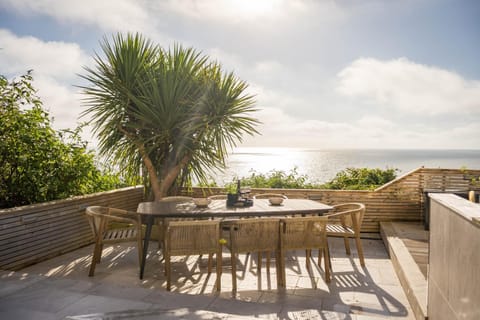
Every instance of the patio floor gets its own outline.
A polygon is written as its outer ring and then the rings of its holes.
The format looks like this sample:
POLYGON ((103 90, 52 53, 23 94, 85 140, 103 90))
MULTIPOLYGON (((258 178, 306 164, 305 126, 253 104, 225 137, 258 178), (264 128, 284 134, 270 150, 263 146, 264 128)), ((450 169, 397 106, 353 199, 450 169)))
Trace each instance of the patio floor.
POLYGON ((238 262, 238 291, 236 297, 231 294, 230 254, 225 250, 223 258, 222 290, 220 294, 214 294, 215 273, 207 275, 207 256, 200 258, 196 256, 174 260, 172 276, 172 292, 167 292, 161 256, 156 250, 157 244, 152 241, 143 280, 138 279, 138 268, 137 253, 133 243, 105 247, 102 263, 98 265, 93 278, 87 277, 93 246, 86 247, 29 267, 17 272, 0 271, 0 319, 174 319, 249 319, 253 318, 276 319, 414 319, 412 311, 382 241, 363 239, 366 262, 366 268, 361 267, 354 248, 351 257, 346 255, 342 239, 330 239, 333 273, 331 284, 325 284, 323 269, 312 263, 311 272, 305 268, 305 252, 299 251, 287 254, 286 289, 277 289, 274 258, 270 271, 266 270, 264 258, 261 273, 257 274, 255 255, 240 255, 238 262))

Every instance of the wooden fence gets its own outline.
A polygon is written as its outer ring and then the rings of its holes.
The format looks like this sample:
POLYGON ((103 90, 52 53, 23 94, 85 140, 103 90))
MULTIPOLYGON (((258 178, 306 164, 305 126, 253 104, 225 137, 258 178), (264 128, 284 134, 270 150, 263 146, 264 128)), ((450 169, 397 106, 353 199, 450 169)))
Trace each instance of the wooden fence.
POLYGON ((79 248, 92 243, 92 233, 84 215, 85 206, 94 205, 110 206, 129 210, 136 210, 138 204, 143 198, 143 187, 140 186, 67 199, 8 209, 0 210, 0 269, 9 270, 17 270, 24 267, 79 248))
MULTIPOLYGON (((361 233, 379 233, 379 223, 383 221, 424 221, 426 192, 451 192, 466 193, 470 190, 480 191, 480 170, 432 169, 422 167, 406 174, 372 191, 350 190, 292 189, 275 189, 275 191, 284 194, 290 198, 308 198, 329 204, 335 204, 347 202, 360 202, 366 204, 366 213, 361 233)), ((191 193, 195 196, 209 195, 208 191, 200 188, 194 188, 191 193)), ((252 189, 252 193, 272 192, 272 189, 252 189)), ((222 189, 212 189, 211 193, 220 193, 222 189)))
MULTIPOLYGON (((89 205, 100 205, 135 210, 139 202, 143 200, 143 187, 140 186, 85 196, 4 210, 0 210, 0 269, 17 270, 24 267, 79 248, 92 242, 92 235, 84 215, 84 208, 89 205)), ((472 190, 480 191, 480 170, 459 170, 419 168, 373 191, 320 190, 312 189, 277 189, 273 191, 282 193, 291 198, 308 198, 330 204, 349 202, 363 202, 366 206, 366 213, 362 233, 378 233, 380 221, 423 221, 424 215, 425 191, 442 192, 465 192, 472 190)), ((195 188, 187 194, 199 197, 223 192, 221 188, 204 189, 195 188)), ((254 193, 272 192, 272 189, 253 189, 254 193)))

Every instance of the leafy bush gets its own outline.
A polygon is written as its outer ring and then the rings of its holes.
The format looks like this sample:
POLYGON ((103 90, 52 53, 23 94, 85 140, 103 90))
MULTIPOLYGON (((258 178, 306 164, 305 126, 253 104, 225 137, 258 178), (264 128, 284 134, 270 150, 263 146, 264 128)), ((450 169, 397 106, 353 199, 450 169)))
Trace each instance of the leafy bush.
MULTIPOLYGON (((296 189, 317 188, 318 185, 308 182, 308 177, 305 175, 301 175, 297 172, 297 168, 293 168, 289 173, 279 170, 273 170, 265 174, 253 172, 249 176, 241 178, 241 186, 249 186, 253 188, 273 188, 296 189)), ((235 177, 234 181, 238 180, 235 177)))
POLYGON ((93 152, 87 150, 87 143, 80 139, 81 126, 74 130, 64 130, 57 132, 52 129, 47 112, 42 109, 42 103, 36 95, 31 83, 33 79, 30 72, 16 80, 10 81, 0 75, 0 208, 10 207, 66 198, 71 196, 113 189, 127 185, 120 177, 108 170, 99 170, 95 165, 93 152))
MULTIPOLYGON (((321 189, 366 190, 372 190, 396 178, 396 173, 399 169, 388 169, 384 170, 380 169, 358 168, 348 168, 337 173, 334 179, 324 184, 312 183, 308 181, 308 176, 298 174, 296 167, 288 173, 277 170, 273 170, 266 174, 252 172, 250 176, 240 178, 242 186, 249 186, 253 188, 273 188, 296 189, 321 189)), ((236 187, 237 178, 234 178, 232 183, 226 185, 225 188, 229 188, 230 185, 236 187)))
POLYGON ((399 169, 392 169, 392 168, 383 170, 378 168, 374 169, 364 168, 348 168, 337 173, 335 177, 331 181, 321 186, 326 189, 351 190, 372 190, 396 178, 396 173, 399 169))

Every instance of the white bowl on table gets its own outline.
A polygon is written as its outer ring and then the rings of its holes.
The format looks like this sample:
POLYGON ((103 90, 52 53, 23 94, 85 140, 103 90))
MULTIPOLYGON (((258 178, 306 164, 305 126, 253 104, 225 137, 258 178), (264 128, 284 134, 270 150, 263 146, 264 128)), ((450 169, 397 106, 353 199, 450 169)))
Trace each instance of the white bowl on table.
POLYGON ((271 205, 280 205, 282 204, 284 199, 281 197, 271 197, 268 199, 271 205))
POLYGON ((193 200, 194 204, 198 207, 208 207, 212 200, 207 198, 194 198, 193 200))

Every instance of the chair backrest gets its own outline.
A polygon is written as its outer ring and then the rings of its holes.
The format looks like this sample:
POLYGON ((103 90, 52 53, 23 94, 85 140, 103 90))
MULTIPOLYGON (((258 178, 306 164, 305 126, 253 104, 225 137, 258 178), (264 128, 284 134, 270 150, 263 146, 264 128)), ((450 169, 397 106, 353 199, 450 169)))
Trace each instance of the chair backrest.
POLYGON ((103 217, 108 214, 108 208, 104 207, 96 206, 90 206, 85 209, 85 213, 91 229, 93 234, 95 238, 97 237, 100 231, 100 230, 104 228, 103 225, 107 223, 105 218, 103 217))
POLYGON ((280 227, 280 240, 282 248, 291 250, 298 249, 306 249, 325 248, 327 245, 326 226, 328 218, 324 216, 310 216, 306 217, 291 217, 282 219, 280 227))
POLYGON ((136 239, 136 233, 140 225, 140 217, 133 212, 131 213, 126 210, 119 209, 100 206, 88 206, 85 211, 86 216, 95 238, 97 238, 101 234, 104 242, 108 241, 112 242, 117 241, 131 240, 136 239), (117 223, 114 233, 110 232, 112 223, 117 223), (123 228, 118 226, 119 222, 127 225, 123 228), (109 235, 106 235, 108 231, 109 235))
POLYGON ((226 221, 222 226, 222 229, 227 228, 229 229, 229 240, 227 240, 227 245, 233 252, 238 253, 253 252, 274 251, 278 249, 279 239, 279 223, 280 219, 276 218, 247 218, 230 221, 226 221))
POLYGON ((221 248, 220 239, 220 222, 213 220, 189 220, 187 221, 170 221, 167 226, 165 239, 166 249, 170 255, 184 255, 210 253, 216 253, 221 248))
POLYGON ((339 222, 343 225, 352 228, 356 232, 360 232, 361 227, 363 222, 365 211, 365 205, 361 203, 343 203, 341 204, 333 205, 333 212, 327 215, 330 221, 338 219, 339 222))
POLYGON ((258 194, 254 195, 254 198, 257 199, 265 199, 278 197, 280 198, 287 199, 289 198, 285 195, 278 193, 261 193, 263 194, 258 194))

